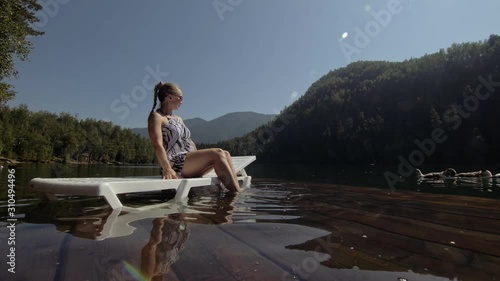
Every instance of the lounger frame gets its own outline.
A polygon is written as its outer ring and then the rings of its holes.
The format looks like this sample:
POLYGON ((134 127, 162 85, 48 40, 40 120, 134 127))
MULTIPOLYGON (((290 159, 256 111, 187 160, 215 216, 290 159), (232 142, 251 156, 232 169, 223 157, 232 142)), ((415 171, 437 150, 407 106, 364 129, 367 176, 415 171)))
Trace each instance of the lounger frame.
MULTIPOLYGON (((176 193, 175 198, 171 201, 179 202, 186 198, 189 192, 192 187, 207 186, 221 184, 214 171, 200 178, 188 178, 164 180, 159 177, 133 177, 113 178, 109 177, 93 178, 35 178, 30 181, 29 186, 32 190, 38 193, 43 199, 52 200, 57 200, 57 194, 69 195, 90 196, 103 196, 113 210, 124 207, 117 195, 122 194, 142 192, 151 192, 171 189, 175 189, 176 193)), ((234 156, 232 159, 233 165, 238 175, 238 180, 242 182, 240 187, 245 188, 249 186, 251 182, 251 176, 248 176, 244 168, 257 159, 255 156, 234 156)))

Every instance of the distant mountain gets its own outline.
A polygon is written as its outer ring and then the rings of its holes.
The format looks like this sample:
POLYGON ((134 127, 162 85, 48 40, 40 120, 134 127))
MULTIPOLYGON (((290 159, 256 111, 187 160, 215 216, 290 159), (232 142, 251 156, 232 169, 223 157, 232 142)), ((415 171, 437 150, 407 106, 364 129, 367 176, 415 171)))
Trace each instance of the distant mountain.
MULTIPOLYGON (((184 120, 185 125, 191 130, 191 127, 195 127, 209 122, 201 118, 191 118, 193 119, 188 119, 184 120)), ((144 137, 149 138, 148 128, 133 128, 130 130, 134 133, 137 133, 144 137)))
POLYGON ((214 143, 221 141, 228 140, 237 137, 242 136, 260 126, 269 122, 275 115, 269 114, 261 114, 253 112, 236 112, 224 115, 211 121, 190 126, 186 122, 186 124, 192 133, 192 139, 197 143, 214 143))
MULTIPOLYGON (((209 121, 200 118, 186 119, 183 121, 190 130, 192 134, 192 139, 197 143, 215 143, 241 136, 269 122, 276 115, 270 114, 263 114, 252 112, 236 112, 234 113, 230 113, 209 121)), ((133 128, 132 131, 149 138, 147 128, 133 128)))
POLYGON ((149 138, 148 129, 146 128, 131 128, 131 130, 134 134, 135 133, 139 134, 144 137, 149 138))
POLYGON ((209 122, 201 118, 194 118, 192 119, 188 119, 184 120, 185 125, 189 128, 191 129, 193 127, 201 125, 208 123, 209 122))

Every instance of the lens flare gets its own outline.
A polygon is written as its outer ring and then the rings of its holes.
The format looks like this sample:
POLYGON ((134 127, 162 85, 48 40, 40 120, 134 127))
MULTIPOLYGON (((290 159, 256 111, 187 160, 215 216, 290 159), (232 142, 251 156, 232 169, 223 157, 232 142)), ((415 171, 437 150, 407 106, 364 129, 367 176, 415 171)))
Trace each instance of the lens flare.
POLYGON ((148 279, 143 276, 142 275, 140 271, 132 265, 126 261, 123 261, 123 265, 126 270, 134 279, 134 280, 141 281, 147 281, 148 279))

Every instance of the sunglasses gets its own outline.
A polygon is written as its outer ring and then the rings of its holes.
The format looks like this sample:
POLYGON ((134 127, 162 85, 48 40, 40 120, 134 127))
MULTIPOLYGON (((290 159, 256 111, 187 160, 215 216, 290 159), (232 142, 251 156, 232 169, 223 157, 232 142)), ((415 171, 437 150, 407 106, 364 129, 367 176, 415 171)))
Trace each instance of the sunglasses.
POLYGON ((171 95, 177 97, 179 97, 177 98, 181 101, 183 101, 183 96, 181 95, 171 95))

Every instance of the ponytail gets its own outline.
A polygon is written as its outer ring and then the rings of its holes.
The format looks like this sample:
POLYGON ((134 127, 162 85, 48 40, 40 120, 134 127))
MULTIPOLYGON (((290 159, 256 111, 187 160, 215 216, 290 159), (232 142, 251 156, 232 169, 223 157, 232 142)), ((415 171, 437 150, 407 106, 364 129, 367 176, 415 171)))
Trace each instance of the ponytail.
POLYGON ((154 92, 154 103, 152 108, 151 113, 153 113, 155 108, 156 108, 158 95, 159 92, 161 87, 163 84, 164 83, 160 82, 159 83, 155 85, 154 92))

